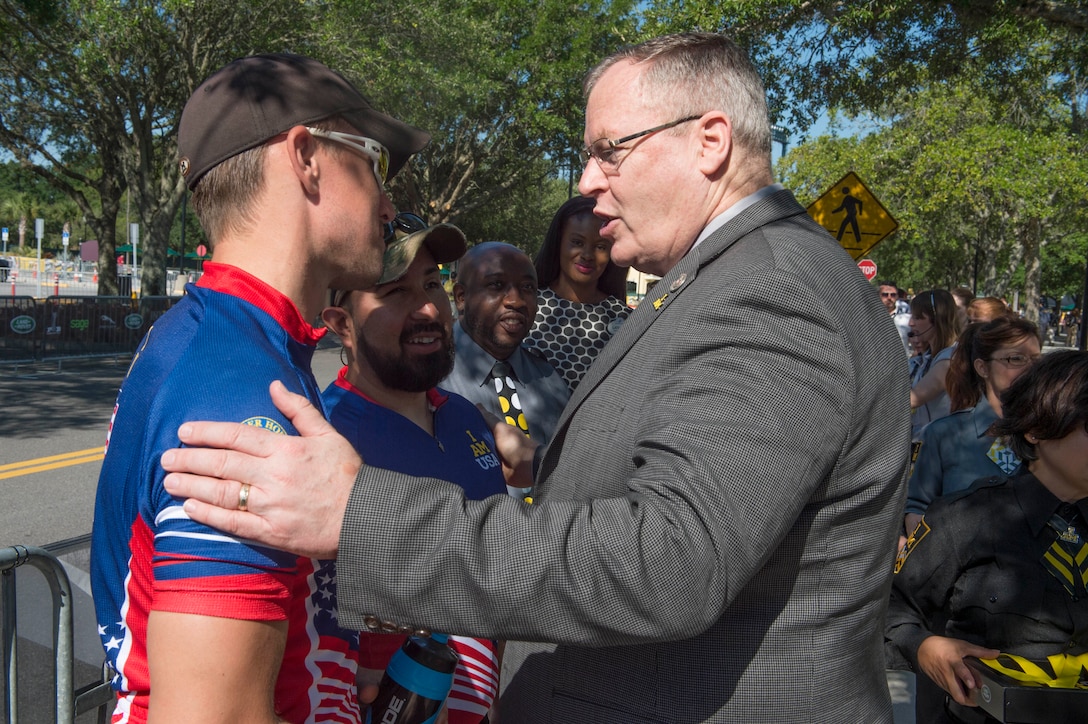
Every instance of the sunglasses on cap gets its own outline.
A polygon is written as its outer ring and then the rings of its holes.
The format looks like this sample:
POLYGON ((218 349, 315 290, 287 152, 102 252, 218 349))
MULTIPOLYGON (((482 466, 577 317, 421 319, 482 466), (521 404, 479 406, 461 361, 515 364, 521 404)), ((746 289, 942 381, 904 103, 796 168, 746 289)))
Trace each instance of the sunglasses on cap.
POLYGON ((384 229, 384 241, 387 246, 395 240, 399 232, 403 235, 407 235, 425 230, 428 226, 427 222, 417 215, 411 213, 403 212, 397 214, 392 221, 385 224, 384 229))
MULTIPOLYGON (((384 242, 387 246, 397 239, 398 235, 403 236, 425 230, 428 226, 427 222, 417 215, 405 212, 397 213, 393 220, 384 224, 384 242)), ((343 303, 352 290, 337 290, 333 293, 331 302, 332 306, 343 306, 343 303)))
POLYGON ((347 147, 371 161, 380 188, 384 193, 384 187, 387 177, 390 161, 390 153, 381 143, 368 137, 335 131, 329 131, 312 127, 306 126, 311 135, 343 145, 347 147))

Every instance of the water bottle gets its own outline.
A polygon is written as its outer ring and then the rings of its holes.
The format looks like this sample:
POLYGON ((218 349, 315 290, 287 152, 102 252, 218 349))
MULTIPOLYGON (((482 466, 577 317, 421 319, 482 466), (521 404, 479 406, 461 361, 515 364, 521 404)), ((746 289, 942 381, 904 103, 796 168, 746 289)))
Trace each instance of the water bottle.
POLYGON ((392 656, 383 676, 377 698, 371 705, 366 718, 367 724, 433 724, 451 688, 458 657, 447 644, 448 636, 436 633, 429 636, 409 636, 401 648, 392 656))

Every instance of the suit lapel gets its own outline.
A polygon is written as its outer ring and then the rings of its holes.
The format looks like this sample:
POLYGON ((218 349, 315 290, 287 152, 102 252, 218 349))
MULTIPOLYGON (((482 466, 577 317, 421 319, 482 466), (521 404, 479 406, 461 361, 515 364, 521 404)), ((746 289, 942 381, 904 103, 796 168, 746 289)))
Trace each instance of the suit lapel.
POLYGON ((537 477, 537 481, 544 481, 556 466, 571 418, 589 396, 611 372, 633 346, 660 317, 665 308, 691 286, 701 268, 720 256, 739 239, 762 226, 789 216, 806 213, 788 190, 782 190, 754 204, 729 221, 682 258, 654 287, 605 346, 575 390, 563 411, 550 444, 545 452, 537 477))

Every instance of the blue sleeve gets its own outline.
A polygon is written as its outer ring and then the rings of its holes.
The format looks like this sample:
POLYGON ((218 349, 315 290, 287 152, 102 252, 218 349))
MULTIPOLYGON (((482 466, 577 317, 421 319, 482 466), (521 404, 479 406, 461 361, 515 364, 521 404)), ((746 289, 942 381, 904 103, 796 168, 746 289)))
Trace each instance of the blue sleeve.
POLYGON ((923 514, 931 502, 942 494, 943 486, 943 459, 939 434, 942 427, 931 424, 923 430, 921 446, 908 485, 908 494, 905 513, 923 514))

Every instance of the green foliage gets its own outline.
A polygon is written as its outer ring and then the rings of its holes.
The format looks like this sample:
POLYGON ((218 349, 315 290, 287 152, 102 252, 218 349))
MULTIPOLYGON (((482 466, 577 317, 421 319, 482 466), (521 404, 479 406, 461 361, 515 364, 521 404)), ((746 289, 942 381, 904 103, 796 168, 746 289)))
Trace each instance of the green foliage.
POLYGON ((919 91, 932 83, 954 78, 968 72, 985 79, 992 88, 1005 89, 1017 112, 1029 114, 1048 103, 1023 92, 1028 77, 1040 88, 1052 84, 1069 99, 1077 98, 1077 82, 1086 76, 1085 32, 1088 28, 1088 7, 1080 0, 1044 3, 1022 0, 995 3, 988 0, 878 0, 859 4, 834 0, 737 0, 715 3, 686 0, 656 0, 648 5, 646 32, 652 34, 692 29, 724 31, 749 50, 766 83, 772 112, 804 132, 825 108, 841 108, 853 113, 883 109, 889 100, 904 91, 919 91), (1036 52, 1044 43, 1051 46, 1048 53, 1036 52))
MULTIPOLYGON (((92 235, 100 239, 103 292, 112 292, 115 247, 127 239, 125 208, 140 224, 148 265, 144 290, 159 290, 166 246, 180 247, 180 204, 185 192, 175 166, 177 122, 184 102, 198 82, 233 58, 258 52, 289 50, 315 56, 353 79, 381 108, 432 132, 433 142, 390 186, 396 204, 437 220, 461 223, 472 239, 501 238, 534 246, 565 193, 552 193, 556 176, 565 172, 582 140, 581 77, 588 68, 633 33, 633 0, 568 2, 426 0, 410 4, 380 0, 105 0, 0 0, 0 89, 11 102, 0 113, 0 145, 59 194, 74 200, 92 235)), ((186 232, 186 249, 204 239, 190 212, 186 232)), ((0 175, 0 195, 10 186, 0 175)))
POLYGON ((233 58, 259 50, 279 50, 302 34, 305 7, 296 0, 254 0, 244 3, 224 3, 212 0, 73 0, 50 2, 0 1, 0 90, 8 103, 0 116, 0 145, 24 165, 74 201, 100 243, 100 292, 115 292, 114 257, 122 198, 130 190, 134 221, 140 221, 148 265, 143 288, 149 293, 161 293, 167 240, 185 189, 176 168, 176 128, 182 105, 200 80, 233 58))
POLYGON ((432 133, 433 141, 390 186, 397 206, 424 214, 431 220, 466 224, 466 231, 494 239, 487 225, 471 228, 517 204, 530 203, 517 217, 535 216, 541 207, 540 184, 566 169, 581 144, 582 118, 581 77, 614 46, 630 24, 630 2, 559 2, 423 0, 410 6, 388 0, 353 0, 326 4, 319 30, 323 59, 355 78, 380 107, 432 133))
POLYGON ((857 172, 900 223, 899 232, 872 251, 882 277, 894 278, 904 288, 975 286, 980 294, 1004 296, 1013 288, 1024 288, 1030 305, 1042 290, 1049 296, 1080 292, 1084 263, 1082 229, 1088 219, 1088 167, 1082 141, 1043 115, 1032 128, 1002 120, 1003 104, 976 83, 935 84, 927 92, 896 97, 897 115, 886 127, 861 139, 824 137, 796 148, 780 165, 788 184, 801 190, 802 201, 815 198, 848 169, 857 172))
MULTIPOLYGON (((1058 299, 1067 293, 1080 301, 1083 297, 1085 281, 1088 272, 1085 265, 1088 260, 1088 233, 1081 231, 1074 231, 1043 246, 1041 262, 1041 287, 1046 295, 1058 299)), ((1014 283, 1020 282, 1020 278, 1014 278, 1014 283)))

